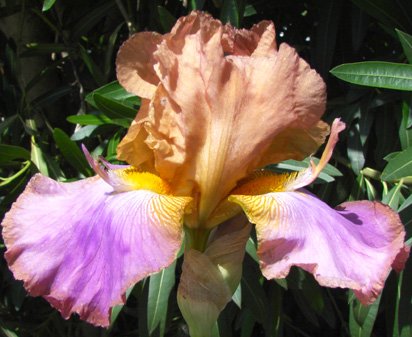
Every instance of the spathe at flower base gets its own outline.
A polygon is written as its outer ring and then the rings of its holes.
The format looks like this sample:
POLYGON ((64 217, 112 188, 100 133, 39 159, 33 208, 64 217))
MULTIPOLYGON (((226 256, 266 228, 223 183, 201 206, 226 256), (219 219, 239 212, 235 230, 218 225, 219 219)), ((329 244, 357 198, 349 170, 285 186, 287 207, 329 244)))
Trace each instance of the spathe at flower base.
POLYGON ((329 160, 344 124, 338 119, 333 122, 328 141, 320 161, 301 172, 279 175, 262 169, 267 164, 289 159, 302 159, 316 151, 329 133, 329 126, 320 120, 325 108, 326 93, 323 81, 292 48, 283 43, 277 48, 273 23, 264 21, 248 30, 237 30, 197 11, 178 20, 170 33, 163 35, 147 32, 135 34, 120 49, 117 61, 118 80, 127 90, 142 97, 141 109, 118 149, 119 158, 132 166, 113 166, 102 160, 96 162, 84 148, 85 155, 97 175, 74 183, 59 183, 39 174, 33 177, 2 223, 8 263, 16 278, 22 280, 30 294, 44 297, 67 318, 74 312, 93 325, 108 326, 110 309, 123 301, 126 289, 142 279, 170 265, 174 260, 186 233, 186 249, 177 301, 194 337, 210 335, 204 327, 211 327, 235 290, 241 275, 241 265, 251 223, 255 225, 258 241, 258 253, 263 274, 268 279, 286 277, 291 266, 296 265, 312 273, 319 283, 326 286, 351 288, 363 304, 369 304, 379 295, 392 265, 401 270, 410 250, 404 244, 405 232, 397 214, 381 203, 365 201, 345 203, 334 210, 303 188, 314 181, 329 160), (199 288, 199 278, 210 275, 207 288, 199 288))

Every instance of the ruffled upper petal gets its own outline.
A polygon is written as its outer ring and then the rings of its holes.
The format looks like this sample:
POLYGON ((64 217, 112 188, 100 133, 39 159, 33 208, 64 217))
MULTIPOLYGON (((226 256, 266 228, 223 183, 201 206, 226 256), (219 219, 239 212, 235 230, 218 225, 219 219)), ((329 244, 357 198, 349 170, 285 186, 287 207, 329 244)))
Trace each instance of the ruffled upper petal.
POLYGON ((292 266, 298 266, 313 274, 320 284, 326 286, 352 288, 362 304, 369 304, 374 301, 381 291, 392 264, 396 266, 400 262, 404 262, 406 252, 404 244, 405 232, 397 214, 381 203, 365 201, 343 203, 336 211, 309 193, 302 191, 298 192, 277 192, 260 195, 234 195, 229 198, 242 206, 251 222, 255 223, 259 244, 258 252, 263 274, 268 278, 285 278, 292 266))
POLYGON ((175 127, 182 131, 186 143, 180 142, 180 137, 171 137, 155 132, 162 123, 162 119, 169 119, 170 114, 154 113, 155 118, 148 120, 145 125, 151 136, 151 144, 170 145, 153 148, 156 159, 156 167, 160 175, 169 179, 186 191, 185 187, 179 185, 196 182, 197 190, 192 193, 200 195, 198 214, 193 221, 188 221, 189 226, 202 224, 218 204, 235 186, 238 180, 244 177, 260 163, 262 156, 277 134, 289 127, 306 130, 316 125, 324 110, 325 102, 325 86, 320 77, 299 57, 294 49, 283 43, 277 52, 273 44, 262 41, 262 51, 255 56, 248 57, 235 55, 225 55, 222 47, 223 25, 205 14, 195 13, 179 23, 178 33, 160 43, 154 56, 159 62, 154 66, 165 91, 165 95, 156 95, 152 105, 152 109, 160 109, 163 102, 170 105, 175 112, 173 119, 175 127), (266 48, 273 48, 273 53, 262 52, 266 48), (168 154, 161 153, 166 147, 168 154), (176 155, 169 152, 176 151, 176 155))
POLYGON ((140 97, 150 99, 155 91, 159 80, 153 68, 154 63, 156 62, 153 57, 153 53, 157 49, 157 45, 163 40, 163 36, 154 32, 141 32, 135 34, 122 45, 119 50, 116 61, 116 68, 118 81, 126 90, 140 97))
POLYGON ((316 152, 319 147, 323 144, 330 131, 329 125, 322 121, 320 121, 316 124, 306 129, 304 128, 295 128, 291 127, 287 128, 274 137, 269 147, 262 156, 261 160, 258 166, 261 167, 273 163, 278 163, 287 159, 301 160, 305 159, 308 155, 316 152))
POLYGON ((60 183, 38 174, 32 178, 25 190, 6 215, 3 224, 3 235, 7 248, 6 259, 16 278, 22 280, 29 293, 35 296, 42 295, 67 318, 73 313, 78 313, 81 318, 95 325, 108 326, 110 308, 124 301, 123 295, 126 289, 141 279, 166 267, 173 262, 182 240, 182 219, 185 208, 190 198, 161 195, 148 190, 138 190, 120 193, 116 193, 111 186, 97 176, 72 183, 60 183))
POLYGON ((225 55, 250 56, 265 56, 274 55, 277 51, 275 27, 271 21, 261 21, 260 23, 253 25, 250 30, 244 29, 237 29, 228 24, 223 27, 222 45, 225 55))

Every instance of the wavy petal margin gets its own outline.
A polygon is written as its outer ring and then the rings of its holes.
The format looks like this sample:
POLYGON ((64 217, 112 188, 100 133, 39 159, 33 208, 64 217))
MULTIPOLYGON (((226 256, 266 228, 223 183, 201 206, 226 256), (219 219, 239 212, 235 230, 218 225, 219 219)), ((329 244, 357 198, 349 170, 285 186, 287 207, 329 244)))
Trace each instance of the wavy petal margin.
POLYGON ((168 266, 173 262, 182 242, 182 220, 185 208, 191 198, 160 195, 144 189, 121 193, 113 193, 113 188, 97 176, 72 183, 59 183, 38 173, 30 181, 24 192, 13 205, 3 221, 3 235, 7 248, 6 259, 16 278, 24 281, 24 285, 31 295, 44 297, 67 318, 73 313, 78 313, 82 319, 92 324, 105 327, 109 325, 110 308, 125 301, 123 295, 127 288, 143 278, 168 266))
POLYGON ((269 279, 286 277, 292 266, 298 266, 314 275, 318 282, 323 286, 349 288, 353 290, 362 304, 371 304, 381 292, 392 265, 398 268, 406 261, 407 249, 404 244, 405 232, 398 215, 387 206, 377 202, 364 201, 344 203, 335 210, 307 192, 278 192, 261 195, 231 195, 230 200, 240 204, 245 211, 250 221, 255 224, 259 243, 258 252, 264 276, 269 279))
POLYGON ((132 126, 126 138, 118 148, 118 157, 135 166, 142 164, 140 157, 128 149, 125 144, 140 144, 133 146, 153 150, 156 171, 164 179, 170 182, 179 195, 198 195, 192 215, 185 220, 188 227, 206 226, 207 219, 218 205, 240 181, 252 171, 267 164, 265 160, 298 158, 311 154, 323 141, 328 130, 326 125, 318 121, 325 110, 326 93, 324 81, 289 45, 282 44, 277 48, 274 24, 265 20, 248 30, 239 30, 212 18, 209 14, 194 11, 178 20, 170 33, 160 36, 156 34, 140 33, 132 37, 122 46, 117 59, 118 80, 127 90, 151 99, 151 103, 146 120, 132 126), (278 155, 284 152, 284 147, 275 146, 281 142, 291 144, 286 155, 278 155), (148 89, 148 94, 142 89, 144 80, 148 89), (304 135, 298 139, 294 136, 297 132, 304 135))
POLYGON ((153 68, 153 67, 156 62, 153 57, 153 53, 157 49, 157 45, 163 40, 163 36, 154 32, 142 32, 135 34, 130 38, 121 46, 117 55, 116 65, 117 77, 121 85, 128 91, 140 97, 150 99, 154 93, 159 82, 159 80, 153 68))

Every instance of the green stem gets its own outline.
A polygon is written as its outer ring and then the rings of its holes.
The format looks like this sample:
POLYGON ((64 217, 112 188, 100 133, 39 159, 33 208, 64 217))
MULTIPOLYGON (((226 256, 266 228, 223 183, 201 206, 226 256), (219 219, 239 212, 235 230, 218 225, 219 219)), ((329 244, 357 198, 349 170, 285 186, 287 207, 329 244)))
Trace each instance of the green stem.
POLYGON ((190 249, 190 248, 195 249, 203 253, 206 248, 210 232, 210 229, 196 228, 186 228, 186 235, 187 233, 186 240, 186 247, 190 249))

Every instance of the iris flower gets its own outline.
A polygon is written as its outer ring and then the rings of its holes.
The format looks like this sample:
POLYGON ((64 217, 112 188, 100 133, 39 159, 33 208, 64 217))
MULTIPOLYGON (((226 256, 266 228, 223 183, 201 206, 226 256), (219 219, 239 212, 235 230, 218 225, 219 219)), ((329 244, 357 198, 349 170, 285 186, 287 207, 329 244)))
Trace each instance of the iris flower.
POLYGON ((286 44, 276 45, 274 25, 266 20, 247 30, 238 30, 200 12, 193 12, 177 21, 170 33, 163 35, 152 32, 135 33, 120 49, 117 59, 118 81, 130 92, 143 98, 140 111, 118 148, 118 158, 130 165, 112 165, 102 159, 95 160, 83 149, 96 176, 75 182, 61 183, 39 174, 33 177, 2 223, 9 267, 32 296, 44 296, 67 319, 73 312, 91 324, 107 327, 110 323, 110 308, 125 301, 124 292, 138 281, 169 266, 185 240, 185 255, 178 293, 178 303, 193 336, 207 335, 221 311, 230 299, 239 282, 245 245, 253 223, 256 230, 261 271, 267 279, 285 278, 293 265, 312 273, 321 286, 351 288, 363 304, 369 304, 377 298, 392 267, 401 270, 408 255, 404 229, 397 214, 381 203, 368 201, 346 202, 334 210, 303 188, 316 179, 329 160, 344 124, 337 118, 330 127, 320 119, 325 109, 325 85, 319 75, 286 44), (266 165, 288 159, 300 160, 315 152, 329 135, 321 160, 301 172, 277 174, 264 169, 266 165))

